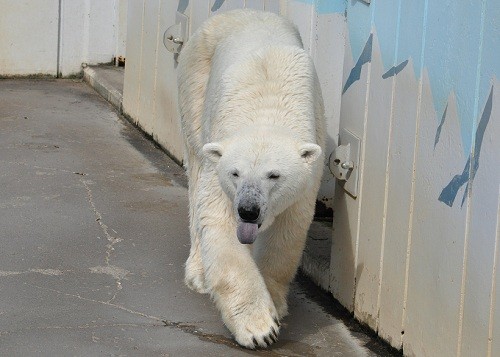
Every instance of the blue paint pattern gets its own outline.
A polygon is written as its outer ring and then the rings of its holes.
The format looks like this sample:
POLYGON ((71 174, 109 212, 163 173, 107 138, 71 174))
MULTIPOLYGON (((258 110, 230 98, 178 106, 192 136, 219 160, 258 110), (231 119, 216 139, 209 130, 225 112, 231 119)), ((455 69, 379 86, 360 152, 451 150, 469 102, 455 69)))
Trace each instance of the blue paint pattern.
POLYGON ((389 78, 398 74, 405 68, 409 61, 410 60, 406 60, 396 66, 394 66, 385 73, 382 76, 383 79, 385 79, 389 78))
POLYGON ((360 79, 361 72, 363 65, 370 62, 372 57, 372 52, 373 34, 370 35, 360 56, 354 67, 351 71, 349 75, 343 88, 343 94, 348 90, 351 85, 360 79))
POLYGON ((212 12, 214 12, 220 9, 220 8, 224 3, 225 0, 216 0, 213 5, 211 9, 212 12))
POLYGON ((443 114, 442 117, 441 121, 437 129, 435 137, 434 148, 435 149, 437 144, 438 144, 440 137, 443 125, 445 121, 448 107, 448 104, 447 104, 443 114))
POLYGON ((371 6, 362 6, 360 1, 352 0, 347 5, 347 20, 352 58, 358 58, 368 33, 377 33, 384 68, 388 71, 395 65, 394 52, 400 61, 411 58, 416 77, 421 78, 423 69, 427 71, 438 121, 445 109, 449 95, 453 92, 458 99, 457 107, 461 130, 462 146, 465 153, 470 153, 476 126, 475 120, 480 109, 478 103, 482 103, 487 99, 490 79, 494 77, 500 78, 500 62, 498 58, 498 48, 500 48, 500 34, 498 23, 500 16, 500 2, 492 0, 477 2, 462 2, 452 5, 451 0, 441 1, 420 0, 416 1, 390 0, 372 0, 371 6), (397 21, 399 6, 401 16, 397 21))
POLYGON ((479 166, 480 153, 485 131, 491 117, 493 93, 494 89, 492 85, 490 94, 486 103, 479 123, 476 131, 474 149, 473 153, 469 157, 463 171, 460 175, 455 175, 447 186, 442 191, 438 199, 440 201, 452 207, 459 189, 466 183, 467 184, 461 204, 463 206, 467 196, 468 189, 472 184, 479 166), (471 163, 472 165, 472 171, 471 168, 471 163))
POLYGON ((177 10, 177 12, 184 13, 185 13, 186 10, 189 4, 189 0, 179 0, 177 10))

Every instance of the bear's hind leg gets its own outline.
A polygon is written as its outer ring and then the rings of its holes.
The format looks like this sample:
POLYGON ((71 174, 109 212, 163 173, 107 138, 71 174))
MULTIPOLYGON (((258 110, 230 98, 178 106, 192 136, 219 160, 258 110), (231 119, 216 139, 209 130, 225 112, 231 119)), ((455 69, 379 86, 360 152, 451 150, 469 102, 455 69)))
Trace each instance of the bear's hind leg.
POLYGON ((200 251, 199 239, 191 244, 190 253, 188 258, 185 264, 185 276, 184 281, 187 286, 192 290, 203 294, 208 292, 205 281, 204 272, 200 251))
POLYGON ((192 154, 187 161, 186 159, 186 168, 188 173, 189 201, 190 235, 191 240, 190 253, 185 265, 185 284, 192 290, 201 293, 208 293, 205 282, 205 275, 201 255, 198 223, 197 201, 198 179, 200 172, 200 164, 192 154))

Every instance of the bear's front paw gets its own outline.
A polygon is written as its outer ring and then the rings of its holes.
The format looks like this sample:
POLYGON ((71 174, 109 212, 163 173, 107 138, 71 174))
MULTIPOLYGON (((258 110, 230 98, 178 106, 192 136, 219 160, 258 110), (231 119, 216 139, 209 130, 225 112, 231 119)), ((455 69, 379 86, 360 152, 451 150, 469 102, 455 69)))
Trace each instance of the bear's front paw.
POLYGON ((237 342, 242 346, 250 349, 254 349, 260 347, 264 348, 269 346, 277 341, 279 333, 280 325, 277 315, 274 308, 271 310, 255 310, 248 313, 241 313, 233 317, 233 323, 234 329, 233 334, 237 342))

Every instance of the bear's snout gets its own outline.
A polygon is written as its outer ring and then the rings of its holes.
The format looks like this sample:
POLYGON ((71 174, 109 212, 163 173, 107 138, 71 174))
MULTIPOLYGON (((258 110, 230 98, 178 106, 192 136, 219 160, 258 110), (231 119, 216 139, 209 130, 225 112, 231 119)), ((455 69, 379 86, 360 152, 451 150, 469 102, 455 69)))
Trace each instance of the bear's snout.
POLYGON ((258 219, 260 215, 260 209, 257 205, 245 206, 240 205, 237 210, 240 217, 244 222, 255 223, 258 219))
POLYGON ((262 224, 263 216, 266 212, 265 205, 265 200, 261 188, 254 180, 246 179, 241 184, 237 190, 234 205, 236 211, 239 218, 242 222, 262 224))

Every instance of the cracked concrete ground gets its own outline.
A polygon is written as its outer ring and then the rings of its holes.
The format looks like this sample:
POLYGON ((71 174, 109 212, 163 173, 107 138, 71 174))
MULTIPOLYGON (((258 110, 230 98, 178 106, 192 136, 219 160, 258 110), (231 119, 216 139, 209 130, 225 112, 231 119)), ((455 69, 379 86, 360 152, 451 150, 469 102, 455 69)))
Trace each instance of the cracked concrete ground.
POLYGON ((276 356, 350 356, 383 355, 386 351, 382 345, 348 323, 334 316, 311 296, 311 288, 299 282, 294 283, 290 297, 290 316, 285 319, 279 342, 271 350, 254 352, 241 349, 233 341, 208 296, 193 293, 183 285, 183 265, 189 249, 186 181, 182 169, 126 121, 105 101, 83 82, 66 80, 1 80, 0 88, 0 356, 192 356, 216 356, 263 355, 276 356))

